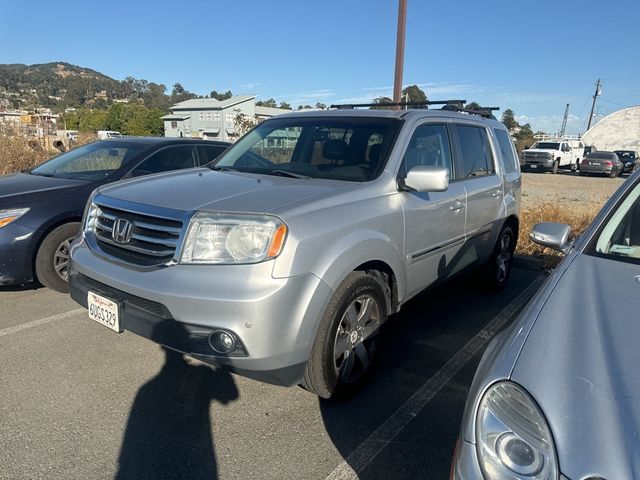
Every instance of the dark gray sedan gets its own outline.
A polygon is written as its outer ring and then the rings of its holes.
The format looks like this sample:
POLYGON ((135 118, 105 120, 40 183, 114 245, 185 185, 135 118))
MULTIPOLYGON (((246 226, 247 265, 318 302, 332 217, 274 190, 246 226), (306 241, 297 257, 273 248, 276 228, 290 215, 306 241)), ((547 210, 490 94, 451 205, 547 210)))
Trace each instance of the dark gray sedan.
POLYGON ((605 151, 596 151, 587 155, 580 164, 579 170, 581 175, 593 174, 604 175, 614 178, 622 174, 624 166, 618 157, 616 153, 605 151))
POLYGON ((640 296, 640 172, 635 172, 608 202, 585 233, 574 244, 568 243, 569 226, 556 224, 540 224, 533 228, 532 237, 535 242, 564 251, 566 256, 515 322, 492 342, 482 358, 469 393, 453 467, 452 479, 627 479, 640 478, 640 296))

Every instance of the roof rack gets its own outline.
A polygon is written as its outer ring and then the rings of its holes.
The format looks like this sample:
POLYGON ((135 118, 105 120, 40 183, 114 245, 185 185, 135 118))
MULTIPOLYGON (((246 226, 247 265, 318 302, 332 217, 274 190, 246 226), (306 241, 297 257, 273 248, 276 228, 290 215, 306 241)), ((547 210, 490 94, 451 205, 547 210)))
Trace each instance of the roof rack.
POLYGON ((469 109, 464 107, 466 100, 444 100, 440 101, 408 102, 363 103, 361 104, 331 104, 330 109, 351 109, 367 107, 377 107, 381 108, 392 107, 401 107, 422 108, 427 109, 431 105, 442 105, 442 110, 478 115, 487 118, 496 119, 492 112, 500 109, 500 107, 482 107, 475 109, 469 109))
POLYGON ((336 109, 352 109, 366 107, 389 107, 398 106, 403 107, 426 108, 430 105, 457 105, 461 107, 466 103, 466 100, 445 100, 441 101, 434 101, 412 102, 395 102, 373 103, 351 104, 332 104, 329 108, 336 109))

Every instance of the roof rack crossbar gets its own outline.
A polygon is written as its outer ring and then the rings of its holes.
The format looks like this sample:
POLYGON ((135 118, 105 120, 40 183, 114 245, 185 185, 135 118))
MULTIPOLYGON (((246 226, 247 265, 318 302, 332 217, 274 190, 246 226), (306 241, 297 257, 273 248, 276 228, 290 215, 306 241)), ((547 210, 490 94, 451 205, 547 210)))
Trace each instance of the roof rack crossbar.
POLYGON ((363 103, 361 104, 334 104, 330 105, 330 108, 335 109, 351 109, 367 107, 391 107, 395 106, 422 107, 427 107, 430 105, 459 105, 461 108, 466 102, 466 100, 443 100, 441 101, 408 102, 363 103))

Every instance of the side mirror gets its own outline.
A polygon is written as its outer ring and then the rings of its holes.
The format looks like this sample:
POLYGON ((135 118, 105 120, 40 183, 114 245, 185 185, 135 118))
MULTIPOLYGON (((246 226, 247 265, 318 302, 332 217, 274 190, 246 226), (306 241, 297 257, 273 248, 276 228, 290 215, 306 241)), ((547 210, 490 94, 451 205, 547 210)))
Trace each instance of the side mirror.
POLYGON ((530 239, 537 244, 567 253, 569 250, 568 240, 571 229, 569 225, 557 223, 539 223, 534 226, 530 235, 530 239))
POLYGON ((407 177, 404 181, 404 186, 413 191, 426 192, 442 192, 448 190, 449 176, 449 168, 438 166, 415 166, 407 173, 407 177))

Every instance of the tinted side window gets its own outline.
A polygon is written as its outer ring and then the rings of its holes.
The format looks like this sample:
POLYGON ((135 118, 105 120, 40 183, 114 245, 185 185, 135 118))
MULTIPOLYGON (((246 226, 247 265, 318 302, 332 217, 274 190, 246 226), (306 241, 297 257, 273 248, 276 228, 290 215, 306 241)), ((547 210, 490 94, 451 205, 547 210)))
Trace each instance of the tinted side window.
POLYGON ((416 129, 410 141, 404 156, 402 171, 404 175, 412 168, 416 166, 443 166, 448 168, 450 173, 450 179, 455 179, 455 173, 452 162, 450 143, 447 127, 443 125, 428 124, 420 126, 416 129))
POLYGON ((216 159, 220 154, 226 150, 226 147, 221 146, 217 146, 211 145, 212 146, 205 145, 203 146, 201 145, 196 147, 198 152, 199 161, 199 165, 204 165, 216 159))
POLYGON ((176 146, 166 148, 154 154, 139 165, 132 171, 132 176, 138 176, 180 169, 196 167, 193 148, 192 146, 176 146))
POLYGON ((512 141, 509 135, 506 131, 498 129, 494 129, 494 133, 495 133, 504 163, 505 171, 507 173, 512 173, 517 171, 519 167, 514 154, 512 141))
POLYGON ((463 163, 463 178, 487 175, 493 174, 495 172, 491 153, 485 129, 480 127, 456 125, 455 128, 458 136, 463 163))

